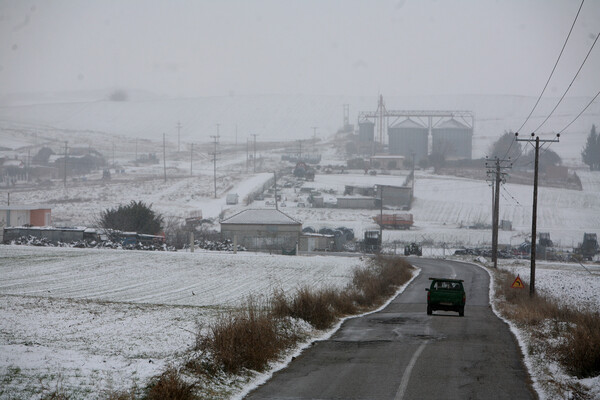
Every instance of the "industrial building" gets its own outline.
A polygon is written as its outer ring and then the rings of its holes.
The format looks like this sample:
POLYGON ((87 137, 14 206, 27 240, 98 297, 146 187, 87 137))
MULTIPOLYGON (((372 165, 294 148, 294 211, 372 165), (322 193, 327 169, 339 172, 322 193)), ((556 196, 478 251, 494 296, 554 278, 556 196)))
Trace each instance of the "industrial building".
POLYGON ((364 143, 369 143, 374 141, 375 125, 376 124, 370 121, 363 121, 358 124, 359 128, 359 142, 364 143))
MULTIPOLYGON (((385 105, 382 96, 380 96, 376 111, 363 111, 358 114, 359 136, 359 142, 364 142, 375 136, 372 149, 385 149, 384 134, 387 129, 388 136, 388 155, 401 155, 408 158, 414 154, 416 162, 426 159, 431 154, 437 153, 451 159, 472 159, 472 140, 475 118, 473 112, 465 110, 388 110, 385 105)), ((372 156, 376 153, 372 151, 372 156)))
POLYGON ((221 221, 221 234, 224 239, 229 239, 249 250, 258 251, 268 251, 274 253, 290 254, 294 252, 299 242, 302 231, 302 224, 279 210, 273 209, 248 209, 240 212, 225 220, 221 221))
POLYGON ((412 158, 414 153, 414 158, 417 163, 421 160, 427 158, 428 152, 428 128, 417 122, 408 118, 388 128, 389 144, 389 153, 393 155, 400 155, 412 158))
POLYGON ((432 154, 439 154, 444 155, 446 159, 472 159, 472 143, 473 129, 457 120, 452 118, 441 123, 432 129, 432 154))

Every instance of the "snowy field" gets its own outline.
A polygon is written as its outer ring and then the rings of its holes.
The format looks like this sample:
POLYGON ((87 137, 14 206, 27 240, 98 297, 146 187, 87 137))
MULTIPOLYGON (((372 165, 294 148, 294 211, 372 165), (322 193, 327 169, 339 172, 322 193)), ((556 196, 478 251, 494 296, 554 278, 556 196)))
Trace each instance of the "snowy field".
POLYGON ((81 397, 94 398, 109 389, 126 389, 135 384, 143 385, 147 379, 159 373, 193 345, 199 325, 207 326, 218 314, 241 303, 251 295, 259 297, 279 289, 290 292, 304 285, 315 287, 341 287, 349 282, 353 269, 364 265, 360 258, 334 257, 287 257, 249 253, 245 254, 125 251, 84 249, 44 248, 18 246, 0 246, 0 374, 3 383, 0 392, 0 399, 34 397, 43 388, 54 390, 59 385, 65 389, 75 389, 81 397))
MULTIPOLYGON (((536 261, 535 282, 536 291, 542 294, 548 295, 556 299, 561 303, 576 308, 595 310, 600 310, 600 274, 600 265, 588 263, 584 264, 574 263, 559 263, 536 261)), ((517 274, 526 281, 530 283, 530 262, 525 260, 500 260, 499 264, 501 268, 512 272, 516 278, 517 274)))

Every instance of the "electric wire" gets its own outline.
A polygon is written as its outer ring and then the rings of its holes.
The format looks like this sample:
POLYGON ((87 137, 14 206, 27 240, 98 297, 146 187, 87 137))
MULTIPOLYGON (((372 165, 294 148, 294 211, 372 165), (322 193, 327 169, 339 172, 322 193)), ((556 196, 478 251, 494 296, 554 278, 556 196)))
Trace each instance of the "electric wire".
MULTIPOLYGON (((520 127, 516 132, 519 133, 531 117, 534 111, 537 107, 542 97, 545 92, 561 58, 569 39, 579 15, 585 0, 582 0, 576 15, 574 19, 568 34, 562 47, 558 57, 542 91, 539 96, 537 100, 526 119, 520 127)), ((516 141, 516 137, 514 137, 508 149, 504 155, 503 160, 508 155, 513 145, 516 141)), ((522 154, 522 147, 513 164, 519 159, 522 154)))
POLYGON ((552 70, 548 78, 544 87, 537 100, 531 111, 521 126, 516 132, 520 132, 528 121, 539 103, 542 97, 545 92, 560 60, 569 39, 572 32, 581 10, 585 0, 582 0, 574 20, 564 43, 558 57, 552 70))
POLYGON ((592 99, 582 110, 578 115, 561 130, 556 134, 561 134, 573 124, 587 109, 596 99, 600 95, 600 91, 599 90, 596 94, 592 99))
POLYGON ((586 62, 597 41, 600 36, 600 31, 595 39, 586 56, 574 77, 561 97, 555 106, 552 110, 539 126, 533 132, 537 132, 548 120, 561 103, 572 86, 586 62))
POLYGON ((517 205, 522 206, 518 200, 507 190, 505 186, 502 186, 502 190, 503 188, 504 190, 508 196, 509 196, 515 201, 517 205))

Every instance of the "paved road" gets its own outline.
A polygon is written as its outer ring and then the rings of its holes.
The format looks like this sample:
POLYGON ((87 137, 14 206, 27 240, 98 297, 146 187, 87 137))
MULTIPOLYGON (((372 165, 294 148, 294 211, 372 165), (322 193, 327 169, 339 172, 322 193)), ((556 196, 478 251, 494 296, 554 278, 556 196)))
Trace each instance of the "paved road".
POLYGON ((301 354, 285 369, 275 374, 271 380, 248 395, 247 399, 489 399, 537 399, 531 387, 528 374, 522 362, 518 345, 507 326, 492 313, 488 300, 489 278, 487 273, 476 266, 443 260, 410 259, 423 270, 405 291, 381 311, 364 317, 347 320, 329 340, 318 342, 301 354), (463 278, 468 299, 463 319, 453 312, 436 312, 431 316, 426 316, 426 291, 430 276, 463 278))

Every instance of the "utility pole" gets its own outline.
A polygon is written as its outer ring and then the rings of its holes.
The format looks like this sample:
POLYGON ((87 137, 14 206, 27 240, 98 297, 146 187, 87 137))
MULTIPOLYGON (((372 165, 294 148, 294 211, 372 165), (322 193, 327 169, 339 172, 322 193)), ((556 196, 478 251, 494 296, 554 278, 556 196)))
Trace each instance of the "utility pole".
POLYGON ((135 161, 137 164, 138 156, 138 140, 136 137, 135 142, 135 161))
POLYGON ((178 131, 178 152, 180 152, 180 131, 182 127, 181 122, 180 124, 179 120, 176 126, 176 127, 178 131))
POLYGON ((380 235, 379 234, 380 240, 380 245, 382 244, 383 232, 383 195, 384 187, 385 186, 381 185, 378 187, 381 189, 380 198, 380 221, 379 225, 380 227, 379 231, 380 235))
POLYGON ((316 143, 316 136, 317 128, 319 127, 311 127, 312 130, 313 128, 313 143, 316 143))
POLYGON ((254 151, 253 160, 253 172, 256 173, 256 136, 259 136, 256 134, 252 134, 253 138, 254 136, 254 140, 253 153, 254 151))
POLYGON ((535 296, 535 278, 536 256, 537 226, 537 205, 538 183, 539 161, 539 153, 540 143, 546 143, 559 142, 560 134, 557 134, 555 139, 540 140, 539 136, 536 136, 535 133, 531 133, 531 139, 518 139, 518 132, 514 134, 516 141, 528 142, 530 144, 535 143, 535 155, 534 178, 533 199, 532 222, 532 232, 531 255, 530 280, 530 296, 535 296), (533 139, 534 135, 536 139, 533 139))
POLYGON ((163 160, 164 178, 164 182, 168 181, 167 180, 166 165, 166 135, 167 134, 163 133, 163 160))
POLYGON ((299 142, 299 146, 298 161, 301 161, 302 159, 302 139, 298 139, 300 140, 296 140, 299 142))
POLYGON ((216 171, 217 153, 217 146, 219 137, 218 132, 218 128, 219 124, 217 124, 217 135, 212 135, 209 137, 213 138, 214 149, 213 153, 208 154, 213 155, 214 173, 214 198, 217 198, 217 188, 216 175, 216 171))
POLYGON ((193 143, 191 143, 190 156, 190 176, 193 176, 192 171, 193 155, 193 143))
POLYGON ((488 169, 488 174, 494 176, 492 181, 494 190, 493 193, 492 205, 493 210, 492 225, 492 259, 494 263, 494 268, 497 268, 498 240, 499 216, 499 206, 500 184, 504 183, 506 174, 501 171, 504 169, 510 168, 512 166, 504 166, 501 164, 507 160, 501 160, 496 157, 494 161, 494 167, 486 162, 486 166, 488 169))
POLYGON ((276 210, 278 210, 278 206, 277 191, 277 180, 276 171, 273 172, 274 176, 274 188, 275 200, 275 204, 276 210))
MULTIPOLYGON (((63 178, 64 187, 66 187, 67 171, 67 164, 68 150, 67 146, 68 142, 66 140, 65 142, 64 161, 64 180, 63 178)), ((113 145, 113 161, 114 159, 114 143, 113 145)))
POLYGON ((414 152, 411 153, 412 159, 412 170, 411 174, 412 178, 411 187, 411 194, 410 203, 412 206, 412 203, 414 199, 415 176, 415 159, 416 153, 414 152))
POLYGON ((249 155, 249 138, 247 138, 246 143, 246 173, 248 173, 249 155))

